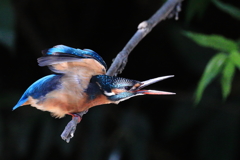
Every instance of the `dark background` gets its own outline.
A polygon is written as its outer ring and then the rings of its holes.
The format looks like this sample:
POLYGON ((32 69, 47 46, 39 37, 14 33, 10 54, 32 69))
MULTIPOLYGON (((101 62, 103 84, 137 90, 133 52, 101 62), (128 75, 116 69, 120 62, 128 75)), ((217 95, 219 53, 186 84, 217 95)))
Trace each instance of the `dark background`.
MULTIPOLYGON (((169 75, 175 75, 175 77, 150 86, 153 89, 176 92, 175 96, 141 96, 122 102, 118 105, 105 105, 92 108, 84 117, 82 121, 78 126, 75 136, 68 144, 61 139, 60 135, 71 116, 60 119, 52 118, 48 112, 42 112, 29 106, 20 107, 12 113, 12 109, 28 86, 38 79, 51 73, 46 67, 42 68, 37 65, 36 59, 41 56, 41 50, 51 47, 58 44, 62 44, 76 48, 89 48, 100 54, 109 66, 116 55, 124 46, 135 32, 139 23, 149 18, 164 2, 159 0, 130 0, 126 1, 108 0, 14 0, 9 3, 12 8, 13 16, 6 12, 2 12, 1 16, 13 21, 14 45, 7 46, 4 42, 0 43, 1 58, 0 93, 0 160, 78 159, 85 160, 212 160, 230 160, 239 158, 240 110, 239 101, 240 87, 239 83, 240 77, 239 71, 236 72, 232 85, 232 92, 226 101, 222 101, 219 77, 207 88, 199 105, 194 106, 194 93, 198 82, 208 61, 217 51, 201 47, 182 35, 183 30, 193 31, 208 34, 219 34, 235 40, 239 38, 240 22, 218 9, 209 0, 200 0, 196 3, 186 0, 182 4, 182 12, 180 12, 180 20, 176 21, 174 19, 166 20, 157 25, 138 45, 131 53, 127 66, 120 76, 141 81, 160 76, 169 75)), ((232 0, 226 2, 240 8, 239 2, 232 0)), ((0 26, 5 24, 4 20, 0 22, 0 26)), ((8 0, 0 0, 4 3, 8 0)))

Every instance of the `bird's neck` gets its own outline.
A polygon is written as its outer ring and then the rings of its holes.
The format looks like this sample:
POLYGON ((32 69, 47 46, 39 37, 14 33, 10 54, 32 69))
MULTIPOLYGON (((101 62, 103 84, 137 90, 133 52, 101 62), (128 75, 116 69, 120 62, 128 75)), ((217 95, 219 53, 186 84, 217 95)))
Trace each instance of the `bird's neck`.
POLYGON ((101 89, 97 83, 95 82, 90 82, 87 89, 86 88, 86 92, 85 90, 87 96, 88 96, 87 100, 88 102, 92 107, 95 106, 106 104, 113 103, 113 102, 108 99, 108 97, 103 94, 101 89))
POLYGON ((90 82, 86 90, 85 91, 88 96, 89 101, 90 100, 94 100, 95 99, 102 94, 102 92, 99 86, 98 84, 97 86, 97 84, 93 82, 94 83, 90 82))

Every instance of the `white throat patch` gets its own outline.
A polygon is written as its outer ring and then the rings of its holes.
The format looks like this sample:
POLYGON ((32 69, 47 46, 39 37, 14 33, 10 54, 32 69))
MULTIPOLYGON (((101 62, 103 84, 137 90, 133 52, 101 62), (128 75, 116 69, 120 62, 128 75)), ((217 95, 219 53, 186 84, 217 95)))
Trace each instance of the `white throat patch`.
POLYGON ((106 96, 110 96, 117 95, 113 92, 110 92, 104 91, 104 93, 106 96))

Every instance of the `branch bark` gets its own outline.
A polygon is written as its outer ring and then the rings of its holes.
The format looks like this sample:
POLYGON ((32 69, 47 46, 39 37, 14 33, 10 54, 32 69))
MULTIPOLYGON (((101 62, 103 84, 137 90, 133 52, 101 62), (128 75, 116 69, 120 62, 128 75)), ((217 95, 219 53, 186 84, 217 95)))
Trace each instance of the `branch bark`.
POLYGON ((160 22, 165 19, 173 17, 175 14, 175 18, 177 21, 178 17, 178 13, 181 9, 181 2, 184 0, 168 0, 152 17, 147 20, 142 22, 138 25, 138 29, 137 31, 129 41, 123 49, 123 50, 119 52, 117 56, 107 72, 107 75, 112 76, 116 76, 117 74, 122 72, 127 62, 128 57, 130 53, 143 38, 160 22))
MULTIPOLYGON (((129 41, 123 49, 124 50, 120 51, 110 67, 106 74, 110 76, 115 76, 123 71, 123 70, 126 65, 128 57, 130 53, 145 36, 155 27, 158 23, 167 18, 172 18, 174 15, 176 20, 178 19, 178 13, 181 9, 181 2, 184 0, 169 0, 164 3, 164 4, 154 15, 147 20, 142 22, 138 25, 138 29, 137 31, 129 41)), ((61 135, 62 139, 66 141, 68 143, 73 136, 76 128, 79 122, 75 116, 67 125, 61 135)), ((81 112, 77 114, 82 118, 82 116, 87 113, 85 112, 81 112)))

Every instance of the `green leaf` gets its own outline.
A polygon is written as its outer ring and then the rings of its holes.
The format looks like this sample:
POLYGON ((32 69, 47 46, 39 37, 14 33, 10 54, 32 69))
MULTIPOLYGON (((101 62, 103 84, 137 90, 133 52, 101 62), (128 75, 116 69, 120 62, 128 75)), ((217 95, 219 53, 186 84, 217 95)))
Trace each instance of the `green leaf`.
POLYGON ((200 80, 196 91, 196 97, 195 102, 197 105, 201 99, 203 92, 205 89, 209 84, 218 74, 220 72, 223 65, 227 57, 227 55, 223 53, 219 53, 212 57, 212 58, 208 63, 203 74, 203 75, 200 80))
POLYGON ((231 52, 229 56, 229 57, 234 65, 240 70, 240 53, 237 51, 235 50, 231 52))
POLYGON ((231 83, 235 72, 235 68, 234 63, 230 60, 232 59, 228 58, 225 63, 225 65, 223 69, 221 81, 222 93, 224 99, 226 99, 229 94, 231 90, 231 83))
POLYGON ((225 3, 222 2, 217 0, 213 0, 213 3, 221 10, 227 13, 232 16, 232 17, 237 19, 240 20, 240 9, 239 9, 236 7, 229 4, 225 3))
POLYGON ((184 34, 186 36, 194 41, 201 46, 205 47, 209 47, 220 51, 226 52, 230 52, 238 49, 238 46, 236 42, 232 40, 226 38, 220 35, 206 35, 198 33, 191 32, 185 31, 184 34))

